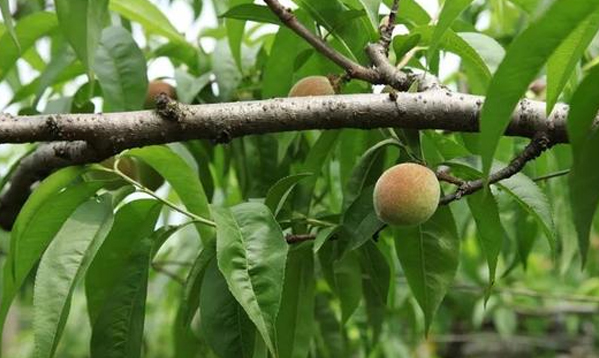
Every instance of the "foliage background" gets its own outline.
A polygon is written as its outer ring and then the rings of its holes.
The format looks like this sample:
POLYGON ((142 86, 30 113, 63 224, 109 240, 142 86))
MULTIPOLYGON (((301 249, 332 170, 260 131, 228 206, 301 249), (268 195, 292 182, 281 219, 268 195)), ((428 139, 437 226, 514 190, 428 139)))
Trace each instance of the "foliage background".
MULTIPOLYGON (((492 203, 462 200, 451 205, 461 249, 448 259, 459 261, 456 277, 442 280, 449 290, 433 320, 424 314, 399 260, 407 232, 384 230, 376 242, 356 238, 363 246, 340 259, 337 250, 345 250, 333 240, 323 243, 331 225, 351 223, 349 204, 355 198, 358 217, 370 213, 368 184, 355 189, 348 182, 357 177, 370 185, 383 168, 405 158, 407 150, 421 151, 430 166, 454 159, 453 168, 466 176, 473 175, 473 162, 455 159, 475 153, 474 136, 427 131, 420 136, 420 147, 392 140, 411 133, 345 130, 336 132, 309 132, 244 138, 226 146, 213 147, 201 142, 170 144, 168 153, 175 154, 200 180, 214 207, 226 207, 264 198, 277 180, 294 174, 299 183, 277 218, 284 230, 309 231, 320 235, 321 251, 312 256, 313 243, 291 245, 287 263, 288 282, 302 282, 298 275, 314 276, 313 286, 298 287, 298 293, 283 293, 284 303, 299 298, 299 316, 314 316, 314 326, 288 321, 277 324, 278 332, 296 329, 313 334, 302 349, 315 357, 478 356, 518 354, 552 357, 564 351, 573 356, 588 357, 596 351, 597 311, 599 288, 596 248, 599 244, 595 221, 587 265, 583 271, 572 216, 566 175, 546 180, 542 177, 568 169, 573 165, 569 146, 558 146, 530 165, 511 184, 495 189, 492 203), (496 282, 489 291, 489 256, 484 243, 491 228, 498 252, 496 282), (489 211, 495 206, 501 222, 478 218, 472 213, 489 211), (553 254, 544 236, 556 237, 556 248, 553 254), (318 179, 296 176, 306 172, 318 172, 318 179), (305 203, 306 193, 313 193, 312 203, 305 203), (427 324, 433 325, 425 336, 427 324)), ((299 39, 290 37, 279 51, 287 55, 274 59, 277 25, 247 24, 239 70, 229 47, 225 21, 214 16, 212 3, 207 0, 197 21, 193 8, 197 1, 151 1, 168 14, 171 22, 190 43, 204 46, 197 62, 185 56, 185 46, 166 47, 168 34, 149 21, 142 26, 115 15, 112 21, 132 28, 135 40, 148 61, 148 78, 164 77, 177 86, 182 102, 201 103, 257 99, 285 95, 292 82, 309 74, 341 73, 335 66, 310 52, 309 47, 299 39), (283 79, 276 71, 291 72, 283 79)), ((170 237, 155 257, 149 275, 142 346, 144 357, 213 356, 231 347, 215 338, 240 326, 207 328, 197 315, 191 324, 192 332, 177 330, 186 285, 179 282, 189 276, 203 246, 193 225, 187 225, 170 237)), ((478 60, 493 72, 513 39, 537 14, 529 8, 534 1, 475 1, 451 28, 457 32, 482 32, 486 37, 464 36, 478 55, 472 56, 460 46, 443 44, 451 53, 442 53, 439 70, 442 78, 451 89, 484 94, 484 85, 476 72, 478 60)), ((52 113, 82 110, 88 101, 76 102, 87 79, 81 66, 64 82, 54 76, 41 94, 28 82, 38 80, 53 66, 77 67, 74 55, 66 64, 51 60, 59 58, 55 42, 43 40, 19 62, 18 70, 6 75, 0 100, 22 96, 6 110, 16 113, 37 110, 52 113)), ((33 287, 36 275, 31 272, 15 303, 4 336, 6 357, 34 356, 35 329, 33 287)), ((55 357, 88 357, 92 334, 84 285, 81 281, 74 289, 69 315, 55 357)), ((560 99, 568 102, 581 80, 595 67, 599 43, 593 41, 568 79, 560 99)), ((507 163, 526 143, 524 139, 503 138, 495 159, 507 163)), ((188 220, 185 215, 163 207, 157 226, 182 224, 188 220)), ((188 204, 172 182, 157 189, 158 195, 180 205, 188 204)), ((3 146, 3 171, 31 146, 3 146)), ((400 28, 393 48, 398 58, 408 36, 401 36, 409 27, 400 28)), ((203 300, 237 304, 231 295, 212 287, 223 296, 208 296, 203 300)), ((362 83, 353 82, 343 90, 348 93, 373 91, 362 83)), ((159 158, 156 152, 141 150, 136 158, 159 158)), ((528 91, 527 97, 545 100, 546 92, 528 91)), ((0 247, 9 252, 9 233, 3 233, 0 247)), ((439 7, 432 1, 422 3, 433 16, 439 7)), ((262 343, 256 333, 255 351, 245 354, 259 356, 262 343)), ((230 6, 218 0, 215 10, 222 15, 230 6)), ((99 95, 92 100, 97 110, 107 103, 99 95)), ((136 192, 125 201, 148 197, 136 192)), ((446 218, 440 217, 443 228, 453 226, 446 218)), ((184 192, 199 192, 189 182, 184 192)), ((426 51, 419 51, 418 59, 426 57, 426 51)), ((281 356, 294 356, 282 348, 281 356)), ((213 266, 208 272, 218 277, 213 266)), ((435 240, 447 234, 434 234, 435 240)))

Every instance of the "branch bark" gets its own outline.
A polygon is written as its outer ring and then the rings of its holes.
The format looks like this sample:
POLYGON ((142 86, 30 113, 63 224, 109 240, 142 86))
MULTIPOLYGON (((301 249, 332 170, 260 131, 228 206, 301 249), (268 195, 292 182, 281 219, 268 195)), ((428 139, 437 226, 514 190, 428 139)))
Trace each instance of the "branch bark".
MULTIPOLYGON (((169 113, 169 118, 152 111, 97 114, 44 115, 26 117, 15 117, 0 113, 0 143, 53 142, 42 146, 33 154, 23 160, 10 179, 8 188, 0 197, 0 226, 9 230, 18 212, 30 193, 31 186, 55 170, 66 166, 97 162, 129 148, 195 139, 209 139, 216 143, 224 143, 241 136, 290 131, 351 128, 368 129, 392 127, 419 129, 436 129, 460 132, 478 132, 480 111, 483 101, 482 97, 437 90, 421 93, 396 93, 392 96, 368 94, 278 99, 260 101, 214 104, 194 106, 180 105, 169 113)), ((505 135, 533 138, 539 132, 547 133, 556 144, 568 142, 566 130, 567 106, 561 104, 548 119, 545 115, 545 103, 525 100, 518 106, 505 135)))
POLYGON ((550 137, 541 132, 539 132, 519 155, 513 159, 507 166, 491 174, 487 181, 483 178, 462 183, 455 192, 444 197, 440 201, 440 205, 446 205, 465 196, 472 194, 484 188, 486 184, 493 184, 505 179, 509 178, 521 171, 528 162, 537 158, 554 144, 550 137))
MULTIPOLYGON (((256 101, 199 105, 181 105, 167 120, 152 111, 125 112, 121 113, 44 115, 16 117, 6 114, 0 114, 0 143, 15 143, 65 141, 85 141, 96 150, 108 153, 115 153, 126 148, 196 139, 209 139, 223 144, 234 138, 249 135, 302 130, 351 128, 370 129, 391 127, 417 129, 435 129, 459 132, 477 132, 479 128, 479 117, 484 97, 438 90, 421 93, 367 94, 290 98, 256 101)), ((518 106, 506 131, 505 135, 533 138, 537 132, 547 133, 557 143, 568 142, 565 121, 569 107, 560 104, 548 119, 545 115, 545 106, 543 102, 524 100, 518 106)))

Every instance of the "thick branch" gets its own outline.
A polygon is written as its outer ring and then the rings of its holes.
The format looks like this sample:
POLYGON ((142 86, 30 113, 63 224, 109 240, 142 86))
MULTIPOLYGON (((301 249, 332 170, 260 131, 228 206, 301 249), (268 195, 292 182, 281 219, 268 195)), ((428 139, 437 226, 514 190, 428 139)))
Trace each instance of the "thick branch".
MULTIPOLYGON (((416 129, 436 129, 460 132, 477 132, 479 127, 479 116, 483 97, 440 91, 432 91, 424 93, 396 93, 392 96, 381 94, 367 94, 290 98, 256 101, 189 106, 183 105, 173 114, 179 117, 166 119, 151 111, 96 114, 69 114, 14 117, 6 114, 0 114, 0 143, 15 143, 63 141, 85 141, 97 148, 114 148, 118 150, 134 147, 195 139, 208 139, 218 142, 228 142, 233 138, 249 135, 301 130, 350 128, 369 129, 394 127, 416 129)), ((506 131, 506 135, 532 138, 537 132, 546 132, 559 143, 567 142, 565 121, 568 106, 560 105, 549 118, 545 118, 545 103, 525 100, 518 106, 506 131)))
MULTIPOLYGON (((479 116, 483 97, 459 94, 443 91, 431 91, 423 93, 397 93, 392 96, 367 94, 296 98, 190 106, 181 105, 172 112, 171 118, 165 119, 155 112, 147 111, 120 113, 93 114, 45 115, 26 117, 15 117, 0 113, 0 142, 7 143, 42 142, 60 142, 42 146, 32 155, 23 160, 11 179, 8 188, 0 197, 0 226, 9 230, 16 215, 29 195, 31 186, 54 170, 71 165, 97 162, 128 148, 196 139, 207 139, 217 142, 226 142, 236 137, 248 135, 301 130, 355 128, 365 129, 386 128, 438 129, 460 132, 477 132, 479 127, 479 116)), ((545 117, 545 103, 524 100, 517 108, 506 131, 507 135, 533 138, 539 132, 548 133, 558 144, 567 142, 565 119, 567 115, 567 106, 559 105, 550 118, 545 117)))

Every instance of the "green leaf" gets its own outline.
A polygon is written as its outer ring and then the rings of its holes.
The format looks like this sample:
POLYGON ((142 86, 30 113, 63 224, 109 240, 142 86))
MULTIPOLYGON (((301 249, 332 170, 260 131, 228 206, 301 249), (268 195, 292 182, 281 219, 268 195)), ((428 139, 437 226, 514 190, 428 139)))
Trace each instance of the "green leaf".
POLYGON ((91 79, 91 72, 93 67, 96 50, 99 44, 102 31, 108 11, 108 6, 109 0, 54 0, 55 5, 60 27, 63 34, 69 42, 75 51, 79 59, 88 70, 91 79))
POLYGON ((364 49, 368 42, 376 39, 377 33, 373 29, 366 17, 357 18, 350 21, 344 20, 344 15, 347 11, 346 7, 341 1, 335 0, 321 1, 323 0, 294 0, 300 7, 308 12, 314 20, 326 28, 338 41, 341 53, 359 62, 366 61, 364 49))
POLYGON ((215 244, 211 244, 202 249, 202 250, 196 259, 188 275, 184 286, 182 303, 180 311, 182 324, 186 326, 190 325, 194 315, 198 308, 200 303, 200 297, 202 284, 207 268, 216 256, 216 249, 215 244))
POLYGON ((143 108, 148 84, 146 62, 144 55, 137 45, 130 33, 121 27, 109 27, 102 32, 102 36, 95 59, 94 69, 102 88, 105 102, 105 111, 131 111, 143 108))
POLYGON ((559 96, 569 80, 576 65, 578 63, 599 29, 599 11, 596 11, 578 26, 558 48, 550 58, 547 64, 547 104, 546 113, 550 114, 558 100, 559 96))
POLYGON ((37 90, 35 98, 32 104, 32 107, 36 107, 47 88, 51 86, 64 71, 71 66, 76 59, 76 56, 66 43, 63 43, 63 47, 61 51, 51 58, 41 75, 37 79, 37 90))
POLYGON ((255 328, 242 307, 231 293, 223 274, 219 271, 216 260, 212 259, 206 270, 200 292, 200 325, 207 342, 218 356, 225 358, 253 358, 255 328))
POLYGON ((104 196, 99 200, 93 199, 81 205, 65 223, 55 237, 42 258, 37 273, 34 290, 33 299, 34 317, 33 326, 35 342, 35 357, 40 358, 53 356, 68 316, 71 297, 76 284, 84 274, 91 261, 111 228, 113 220, 112 204, 109 196, 104 196))
POLYGON ((288 245, 279 226, 268 208, 262 204, 256 203, 243 203, 231 209, 214 209, 214 215, 217 226, 217 255, 219 268, 223 274, 231 292, 244 309, 262 336, 271 354, 277 357, 275 330, 276 317, 280 306, 283 286, 288 245))
POLYGON ((287 260, 285 280, 282 296, 281 306, 278 314, 276 323, 279 358, 301 358, 307 356, 310 348, 310 343, 313 335, 314 323, 315 281, 313 252, 311 244, 301 244, 290 249, 287 260))
POLYGON ((151 234, 160 213, 161 204, 152 200, 141 200, 127 204, 121 210, 120 227, 118 232, 112 231, 97 256, 104 255, 100 260, 99 256, 93 263, 100 262, 94 275, 87 275, 86 284, 91 279, 96 280, 100 277, 102 268, 105 275, 115 274, 107 280, 102 279, 105 284, 110 280, 110 286, 99 287, 93 283, 86 285, 88 301, 90 297, 97 293, 93 288, 100 288, 104 294, 102 305, 93 322, 90 353, 92 357, 119 358, 139 358, 142 351, 146 296, 147 292, 149 268, 152 255, 155 236, 151 234), (124 248, 123 241, 127 242, 128 246, 124 252, 119 250, 124 248), (129 236, 131 229, 140 231, 129 236), (147 213, 147 217, 139 216, 147 213), (131 218, 133 222, 126 222, 131 218))
POLYGON ((211 83, 211 73, 206 73, 197 78, 184 71, 180 69, 175 69, 175 79, 177 86, 176 86, 178 101, 185 104, 191 104, 198 95, 207 85, 211 83))
POLYGON ((445 2, 441 11, 430 43, 427 57, 431 59, 433 55, 446 32, 461 13, 469 7, 473 0, 454 0, 445 2))
POLYGON ((37 40, 49 34, 58 27, 58 23, 55 14, 47 12, 39 12, 28 16, 20 20, 15 27, 15 32, 20 46, 20 50, 17 46, 9 33, 4 33, 0 38, 0 47, 2 50, 2 54, 0 57, 0 81, 4 80, 8 73, 15 65, 20 56, 33 46, 37 40))
POLYGON ((301 167, 300 172, 309 173, 313 173, 314 175, 300 184, 295 194, 294 206, 299 210, 307 213, 312 199, 313 190, 320 173, 321 173, 329 155, 334 150, 340 135, 341 131, 325 131, 320 134, 318 139, 311 149, 305 161, 301 167))
POLYGON ((551 55, 558 47, 578 26, 585 19, 599 8, 599 2, 589 1, 572 2, 568 1, 557 1, 538 19, 514 40, 492 80, 487 93, 487 97, 481 112, 481 119, 480 150, 483 163, 483 176, 488 176, 499 140, 503 134, 511 118, 512 113, 517 103, 524 95, 529 85, 551 55))
MULTIPOLYGON (((211 213, 207 198, 200 180, 194 171, 181 157, 165 146, 150 146, 140 149, 136 149, 128 151, 123 155, 139 158, 149 165, 163 177, 173 188, 178 195, 181 201, 190 212, 206 219, 211 219, 211 213)), ((214 229, 202 224, 197 224, 196 227, 200 235, 202 241, 205 245, 214 239, 214 229)))
MULTIPOLYGON (((456 34, 465 41, 480 57, 486 65, 491 74, 495 72, 505 56, 505 49, 493 38, 484 34, 472 32, 461 32, 456 34)), ((473 57, 473 59, 467 62, 473 64, 478 63, 478 60, 473 57)))
POLYGON ((333 263, 333 275, 334 289, 341 303, 342 323, 346 323, 357 309, 362 298, 362 274, 360 266, 360 260, 356 251, 350 251, 340 259, 333 263))
POLYGON ((330 306, 330 299, 321 293, 316 295, 315 315, 318 324, 318 328, 317 332, 322 336, 322 342, 316 342, 319 353, 323 352, 317 356, 330 357, 345 357, 349 355, 345 338, 343 334, 343 329, 338 320, 335 313, 330 306))
POLYGON ((569 178, 570 198, 575 226, 578 236, 579 247, 583 266, 586 262, 590 239, 590 230, 599 200, 599 189, 595 183, 599 175, 596 164, 596 155, 599 144, 599 137, 596 130, 591 129, 599 107, 599 102, 594 95, 599 88, 599 67, 594 67, 580 85, 574 94, 571 103, 567 125, 570 139, 574 162, 569 178))
POLYGON ((386 225, 380 221, 374 209, 373 202, 373 198, 374 186, 370 186, 362 191, 361 193, 343 214, 342 221, 342 234, 344 241, 347 245, 345 251, 355 250, 369 240, 372 240, 374 235, 378 233, 386 225))
POLYGON ((328 227, 323 229, 319 231, 314 241, 313 250, 314 253, 317 253, 322 247, 332 236, 336 234, 340 227, 339 226, 335 226, 333 227, 328 227))
POLYGON ((389 146, 393 146, 400 147, 399 143, 394 139, 388 139, 378 143, 367 150, 361 157, 355 166, 347 183, 344 194, 343 207, 344 209, 348 208, 351 203, 355 201, 362 192, 364 188, 374 183, 373 181, 374 177, 378 177, 381 173, 377 172, 373 172, 373 167, 383 154, 385 149, 389 146))
MULTIPOLYGON (((245 24, 245 20, 238 20, 229 18, 225 18, 225 25, 227 32, 227 37, 231 52, 237 66, 240 71, 243 71, 242 62, 242 43, 244 34, 245 24)), ((229 6, 235 6, 243 4, 251 3, 253 0, 229 0, 229 6)))
POLYGON ((148 32, 160 35, 174 42, 186 43, 185 39, 170 22, 163 12, 155 5, 148 0, 110 0, 110 10, 118 13, 130 20, 141 24, 148 32))
MULTIPOLYGON (((59 190, 63 189, 67 185, 80 176, 83 171, 81 168, 73 167, 68 167, 54 173, 40 183, 37 189, 31 194, 19 213, 12 228, 11 236, 10 251, 2 273, 3 277, 2 283, 0 313, 0 333, 2 332, 7 313, 16 293, 21 286, 25 278, 16 276, 15 272, 16 260, 15 262, 17 241, 21 236, 21 232, 26 231, 31 227, 31 222, 35 226, 39 221, 38 216, 44 216, 44 211, 40 211, 50 200, 53 196, 56 197, 59 190)), ((64 214, 64 215, 55 226, 55 231, 49 233, 46 237, 52 237, 70 214, 80 203, 88 198, 90 194, 85 193, 80 202, 76 202, 70 211, 64 214)), ((37 261, 45 248, 45 245, 38 253, 37 261)), ((26 276, 35 263, 31 263, 29 269, 25 275, 26 276)), ((23 267, 26 263, 20 263, 23 267)), ((42 226, 41 228, 47 229, 47 227, 42 226)), ((54 211, 51 216, 54 216, 54 211)), ((71 193, 65 195, 71 195, 71 193)))
POLYGON ((0 11, 1 11, 5 26, 7 31, 14 43, 19 52, 21 51, 19 40, 15 31, 14 24, 11 14, 8 0, 0 0, 0 11))
POLYGON ((346 323, 359 306, 362 296, 362 273, 360 263, 360 259, 357 251, 343 251, 344 245, 338 240, 328 242, 318 251, 321 271, 329 286, 340 300, 342 318, 342 322, 346 323))
POLYGON ((287 199, 290 193, 293 189, 301 180, 313 175, 309 173, 303 173, 301 174, 291 175, 281 179, 270 188, 266 196, 265 203, 264 203, 272 212, 275 218, 279 212, 287 199))
POLYGON ((18 231, 10 258, 14 265, 14 270, 12 273, 12 277, 15 289, 19 288, 48 245, 65 221, 81 203, 88 199, 97 191, 101 188, 102 183, 82 183, 73 186, 48 198, 38 209, 28 222, 26 227, 18 231))
POLYGON ((482 249, 487 261, 489 270, 489 288, 493 285, 495 281, 497 262, 498 258, 504 243, 504 230, 500 220, 498 207, 494 197, 490 191, 481 191, 467 197, 467 202, 473 217, 476 223, 478 234, 482 249))
MULTIPOLYGON (((438 45, 440 49, 453 53, 461 57, 467 66, 472 69, 485 84, 491 79, 491 72, 489 66, 477 51, 464 39, 457 34, 452 29, 447 29, 440 40, 438 45)), ((421 34, 423 43, 430 43, 434 28, 428 25, 418 27, 412 31, 412 34, 421 34)), ((394 42, 394 49, 396 46, 394 42)), ((401 45, 400 42, 397 46, 401 45)))
POLYGON ((382 0, 358 0, 364 10, 365 10, 373 30, 374 31, 378 31, 379 25, 379 10, 382 0))
POLYGON ((130 202, 121 207, 115 215, 114 225, 111 230, 88 270, 86 276, 85 288, 90 322, 94 325, 103 308, 109 300, 120 280, 127 274, 129 258, 143 240, 151 236, 162 206, 157 200, 144 199, 130 202))
POLYGON ((369 241, 359 249, 360 262, 362 270, 362 283, 368 320, 373 330, 373 339, 376 343, 381 332, 387 309, 387 300, 391 279, 391 272, 390 267, 385 257, 380 251, 375 242, 369 241))
MULTIPOLYGON (((534 181, 522 173, 518 173, 510 178, 494 184, 508 195, 525 210, 528 214, 532 216, 541 227, 553 252, 555 251, 557 238, 550 204, 546 196, 534 181)), ((469 173, 478 177, 482 176, 481 164, 479 158, 469 157, 465 158, 456 159, 446 163, 449 167, 465 169, 469 171, 469 173)), ((506 166, 501 162, 496 162, 493 168, 495 171, 506 166)))
POLYGON ((591 69, 588 74, 580 84, 571 99, 567 123, 568 135, 575 161, 577 157, 581 154, 592 132, 592 125, 599 109, 599 102, 593 95, 599 88, 599 65, 591 69))
MULTIPOLYGON (((407 21, 416 25, 423 25, 428 24, 431 20, 430 15, 420 5, 416 0, 401 0, 399 3, 398 19, 400 23, 407 21)), ((394 0, 384 0, 384 2, 390 9, 394 0)))
POLYGON ((453 281, 458 266, 459 258, 460 243, 455 222, 451 210, 445 206, 438 208, 434 216, 427 222, 419 226, 394 228, 396 251, 410 287, 413 294, 424 313, 426 331, 428 332, 435 313, 453 281))
MULTIPOLYGON (((289 28, 282 25, 276 35, 271 50, 270 55, 263 69, 262 94, 262 98, 286 97, 293 85, 293 81, 295 70, 295 64, 297 56, 311 47, 307 42, 299 40, 297 35, 289 28)), ((302 23, 307 23, 304 19, 308 17, 304 11, 298 10, 295 14, 302 23)), ((273 13, 268 9, 271 14, 273 13)))
POLYGON ((219 16, 225 18, 233 19, 263 23, 269 23, 277 25, 282 25, 279 19, 267 6, 254 4, 243 4, 232 7, 223 14, 219 16))

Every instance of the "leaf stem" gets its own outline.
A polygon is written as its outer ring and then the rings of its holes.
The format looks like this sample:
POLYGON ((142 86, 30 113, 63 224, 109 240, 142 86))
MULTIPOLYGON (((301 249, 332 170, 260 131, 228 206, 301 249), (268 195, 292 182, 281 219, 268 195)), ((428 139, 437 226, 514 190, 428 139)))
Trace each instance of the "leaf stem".
POLYGON ((138 191, 142 192, 152 197, 161 202, 165 205, 182 214, 187 216, 193 220, 199 223, 213 227, 217 227, 215 222, 205 218, 197 215, 186 210, 181 208, 168 200, 163 198, 158 195, 153 191, 149 189, 142 184, 136 181, 125 174, 118 169, 118 165, 120 161, 119 156, 114 160, 113 169, 103 168, 105 167, 97 168, 95 169, 98 170, 108 172, 115 174, 120 177, 125 181, 138 189, 138 191))

